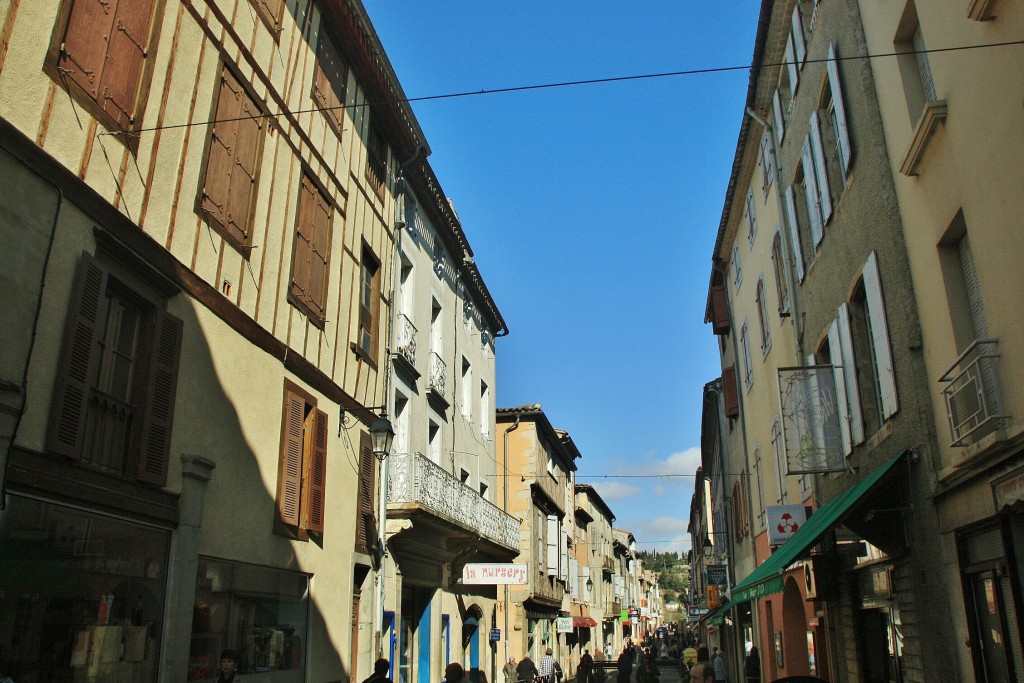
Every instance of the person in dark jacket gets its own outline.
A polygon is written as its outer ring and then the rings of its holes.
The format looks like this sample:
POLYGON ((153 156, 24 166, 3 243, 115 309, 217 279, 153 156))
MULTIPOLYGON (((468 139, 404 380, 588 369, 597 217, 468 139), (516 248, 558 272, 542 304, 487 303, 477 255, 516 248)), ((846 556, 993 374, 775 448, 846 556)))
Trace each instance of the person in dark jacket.
POLYGON ((760 683, 761 679, 761 665, 758 650, 756 646, 752 646, 749 653, 746 658, 745 663, 745 675, 747 683, 760 683))
POLYGON ((387 675, 390 668, 390 663, 388 659, 380 658, 374 663, 374 674, 362 682, 365 683, 392 683, 387 675))
POLYGON ((631 677, 633 662, 633 653, 631 648, 627 644, 617 661, 617 683, 629 683, 631 677))
POLYGON ((520 683, 533 683, 534 679, 540 674, 536 666, 530 658, 529 653, 526 653, 516 667, 520 683))
POLYGON ((594 661, 588 650, 585 649, 579 663, 577 674, 577 683, 590 683, 593 666, 594 661))
POLYGON ((460 683, 465 677, 465 672, 461 664, 453 662, 446 667, 444 675, 444 681, 447 683, 460 683))
POLYGON ((220 672, 217 679, 217 683, 241 683, 241 679, 235 676, 239 657, 235 650, 227 649, 221 653, 221 665, 220 672))

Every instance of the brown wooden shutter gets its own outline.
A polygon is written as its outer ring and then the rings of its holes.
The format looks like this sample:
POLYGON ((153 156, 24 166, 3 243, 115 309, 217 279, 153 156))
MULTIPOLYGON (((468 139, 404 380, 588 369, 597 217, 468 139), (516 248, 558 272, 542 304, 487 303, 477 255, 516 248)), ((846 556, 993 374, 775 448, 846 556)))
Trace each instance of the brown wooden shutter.
POLYGON ((344 106, 347 84, 347 68, 333 42, 326 32, 326 27, 322 21, 317 46, 317 59, 312 94, 315 103, 323 109, 323 113, 331 127, 340 135, 344 127, 344 106))
POLYGON ((292 284, 291 291, 296 298, 306 305, 310 305, 309 283, 315 228, 315 220, 314 215, 317 190, 309 179, 303 175, 300 191, 296 223, 296 234, 293 252, 292 284))
POLYGON ((200 207, 217 226, 226 229, 230 180, 238 131, 238 119, 241 114, 241 104, 242 90, 231 72, 226 68, 222 70, 217 102, 208 150, 200 207))
POLYGON ((712 309, 712 318, 713 334, 720 335, 728 334, 731 329, 727 295, 724 284, 713 285, 710 289, 712 309))
POLYGON ((739 414, 739 407, 737 382, 735 366, 730 366, 722 370, 722 381, 724 393, 724 403, 725 415, 730 418, 736 418, 739 414))
POLYGON ((134 123, 136 99, 144 65, 147 56, 153 0, 119 0, 116 9, 107 52, 107 64, 109 68, 104 69, 100 104, 107 113, 111 114, 122 128, 127 129, 134 123))
POLYGON ((370 537, 373 526, 373 505, 375 482, 375 461, 368 432, 361 432, 360 443, 359 480, 356 533, 356 548, 365 551, 370 547, 372 541, 370 537))
POLYGON ((146 386, 146 402, 143 410, 137 475, 140 480, 163 486, 166 482, 170 451, 171 432, 175 405, 176 388, 183 334, 183 321, 168 313, 158 310, 154 326, 155 330, 148 371, 149 377, 146 386))
POLYGON ((304 496, 307 510, 305 515, 306 521, 305 527, 312 532, 323 533, 325 526, 325 509, 326 472, 328 433, 328 419, 326 413, 314 408, 313 430, 311 461, 308 474, 309 480, 305 488, 304 496))
POLYGON ((96 339, 105 318, 108 305, 106 294, 109 272, 90 255, 83 253, 79 265, 68 316, 63 350, 58 372, 49 425, 49 447, 53 452, 75 458, 79 458, 89 391, 99 356, 96 352, 96 339))
POLYGON ((243 90, 241 94, 241 119, 238 123, 235 154, 231 173, 227 216, 229 232, 242 244, 248 246, 249 223, 253 198, 255 194, 260 145, 264 124, 261 111, 243 90))
POLYGON ((109 8, 109 1, 93 0, 75 0, 72 4, 57 67, 73 82, 82 88, 91 98, 99 100, 100 87, 107 54, 107 49, 114 25, 115 15, 109 8))
POLYGON ((286 392, 285 399, 282 432, 282 442, 280 458, 277 500, 278 515, 280 520, 286 524, 297 526, 299 522, 301 495, 302 464, 304 433, 305 401, 300 397, 290 392, 286 392))
POLYGON ((315 314, 322 319, 325 317, 325 296, 330 233, 331 205, 320 192, 316 192, 313 210, 314 230, 314 235, 310 265, 309 284, 309 298, 315 314))

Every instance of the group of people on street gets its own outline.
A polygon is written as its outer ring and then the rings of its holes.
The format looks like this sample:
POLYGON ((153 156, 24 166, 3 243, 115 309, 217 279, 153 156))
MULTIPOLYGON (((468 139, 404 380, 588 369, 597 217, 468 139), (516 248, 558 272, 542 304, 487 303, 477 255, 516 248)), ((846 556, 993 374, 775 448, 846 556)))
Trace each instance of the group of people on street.
MULTIPOLYGON (((709 653, 707 646, 694 647, 691 645, 684 650, 682 660, 683 672, 688 671, 690 683, 723 683, 728 680, 727 667, 724 651, 715 648, 709 653)), ((758 650, 756 646, 752 646, 746 657, 744 665, 744 676, 746 683, 760 683, 761 677, 761 668, 758 650)))
POLYGON ((503 669, 503 673, 506 683, 558 683, 563 676, 563 671, 558 661, 552 656, 552 648, 548 647, 539 662, 539 666, 532 661, 528 653, 523 656, 522 660, 517 663, 514 657, 510 658, 503 669))

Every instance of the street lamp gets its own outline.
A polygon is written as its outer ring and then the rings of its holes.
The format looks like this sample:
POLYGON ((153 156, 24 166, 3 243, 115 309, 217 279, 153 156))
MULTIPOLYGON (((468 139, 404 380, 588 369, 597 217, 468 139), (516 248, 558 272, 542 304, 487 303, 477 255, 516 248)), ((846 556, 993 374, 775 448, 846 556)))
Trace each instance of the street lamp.
POLYGON ((592 591, 594 587, 594 583, 591 577, 588 577, 586 581, 586 588, 588 592, 592 591))
MULTIPOLYGON (((376 416, 369 428, 369 432, 371 443, 371 450, 378 461, 382 462, 389 455, 395 434, 392 424, 387 417, 386 406, 365 407, 366 412, 380 410, 380 414, 376 416)), ((346 408, 340 407, 339 436, 341 432, 341 427, 349 428, 346 419, 346 408)))

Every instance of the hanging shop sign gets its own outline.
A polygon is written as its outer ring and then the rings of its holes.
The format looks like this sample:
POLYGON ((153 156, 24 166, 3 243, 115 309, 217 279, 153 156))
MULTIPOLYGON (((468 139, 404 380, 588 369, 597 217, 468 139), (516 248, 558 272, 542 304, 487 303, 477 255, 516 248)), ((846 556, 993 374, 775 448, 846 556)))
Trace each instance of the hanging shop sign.
POLYGON ((528 564, 492 563, 469 563, 463 567, 462 583, 473 585, 519 585, 528 583, 528 564))
POLYGON ((993 491, 997 511, 1024 501, 1024 467, 1011 473, 1007 476, 993 482, 993 491))
POLYGON ((769 545, 780 545, 792 537, 807 520, 806 508, 802 505, 778 505, 766 507, 767 524, 769 533, 769 545))
POLYGON ((837 386, 842 387, 842 368, 830 365, 778 368, 778 376, 783 433, 786 455, 787 475, 840 471, 845 470, 846 464, 841 421, 845 421, 846 402, 840 403, 837 386))
POLYGON ((572 633, 574 629, 572 617, 560 617, 562 616, 556 618, 556 633, 572 633))
POLYGON ((707 579, 706 583, 717 586, 723 587, 728 584, 728 574, 726 565, 708 565, 706 568, 707 579))

